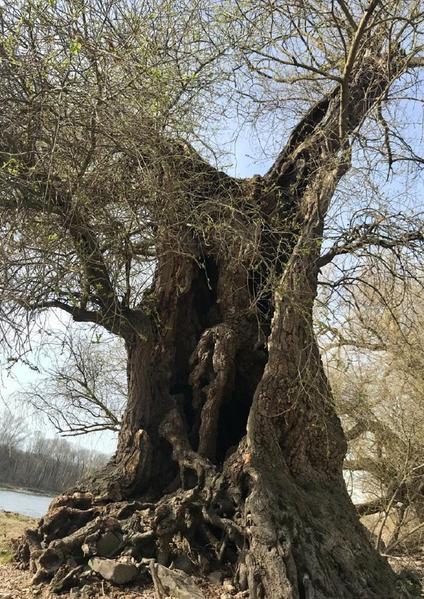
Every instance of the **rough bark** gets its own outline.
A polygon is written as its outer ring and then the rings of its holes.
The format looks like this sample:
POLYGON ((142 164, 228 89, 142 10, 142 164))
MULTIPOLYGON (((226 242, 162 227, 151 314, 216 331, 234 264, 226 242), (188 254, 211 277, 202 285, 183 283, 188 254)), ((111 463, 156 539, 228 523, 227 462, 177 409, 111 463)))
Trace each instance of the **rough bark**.
MULTIPOLYGON (((216 239, 199 240, 186 229, 181 231, 182 247, 174 251, 172 238, 162 235, 156 278, 149 300, 152 316, 150 326, 137 328, 136 314, 132 313, 130 331, 125 334, 128 352, 129 399, 116 455, 105 470, 55 501, 35 532, 29 533, 20 557, 30 561, 36 580, 51 580, 56 589, 74 567, 85 564, 89 556, 98 553, 99 541, 107 531, 116 531, 122 540, 114 555, 130 555, 143 567, 143 558, 170 565, 184 553, 191 556, 197 574, 223 568, 252 599, 370 599, 399 597, 393 574, 384 559, 372 548, 346 492, 342 472, 346 444, 320 357, 312 326, 312 312, 317 286, 318 264, 325 215, 335 187, 350 164, 347 143, 339 138, 340 92, 338 88, 316 105, 293 133, 288 144, 266 177, 231 184, 230 192, 244 217, 223 213, 234 230, 253 227, 248 214, 259 210, 262 219, 259 254, 272 256, 272 269, 277 282, 274 297, 260 283, 269 276, 267 263, 244 258, 242 243, 236 240, 230 254, 240 249, 237 260, 219 249, 216 239), (286 223, 286 236, 270 234, 275 217, 286 223)), ((372 64, 372 78, 366 65, 350 86, 349 129, 355 130, 373 101, 384 91, 386 82, 372 64)), ((209 187, 205 210, 216 216, 213 190, 209 187)), ((225 177, 218 193, 225 192, 225 177)))

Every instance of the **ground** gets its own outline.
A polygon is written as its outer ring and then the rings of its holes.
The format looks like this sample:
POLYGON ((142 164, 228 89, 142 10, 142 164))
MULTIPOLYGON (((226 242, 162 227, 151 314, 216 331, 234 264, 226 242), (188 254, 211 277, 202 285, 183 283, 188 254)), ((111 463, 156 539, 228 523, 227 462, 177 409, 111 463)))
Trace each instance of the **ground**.
MULTIPOLYGON (((41 599, 57 598, 57 595, 52 595, 45 589, 38 587, 34 587, 31 583, 32 576, 30 572, 17 569, 12 561, 11 541, 21 536, 27 528, 36 526, 37 521, 31 518, 9 512, 0 512, 0 599, 26 599, 30 597, 37 597, 41 599)), ((97 593, 91 595, 91 597, 110 597, 114 599, 155 599, 152 588, 144 589, 139 588, 132 590, 107 589, 104 584, 97 593)), ((61 599, 76 599, 77 593, 72 593, 61 595, 61 599)), ((84 595, 80 594, 81 599, 85 599, 84 595)))
MULTIPOLYGON (((51 594, 46 587, 31 585, 32 576, 30 572, 20 570, 13 564, 11 542, 22 535, 25 529, 36 526, 36 520, 17 514, 0 511, 0 599, 26 599, 33 597, 40 599, 58 599, 58 595, 51 594)), ((72 590, 68 593, 59 595, 60 599, 92 599, 106 597, 113 599, 157 599, 152 585, 143 587, 138 585, 123 589, 111 586, 107 583, 99 582, 96 587, 92 587, 81 590, 72 590)), ((405 571, 412 573, 413 577, 424 583, 424 549, 421 555, 389 557, 392 567, 399 573, 405 571)), ((204 593, 204 599, 232 599, 240 596, 220 585, 204 585, 202 589, 204 593)), ((405 580, 405 590, 411 584, 409 575, 405 580)))
POLYGON ((0 511, 0 565, 2 566, 10 561, 12 556, 11 549, 11 541, 23 534, 24 530, 36 524, 36 520, 25 516, 4 511, 0 511))
MULTIPOLYGON (((18 569, 12 561, 12 541, 20 537, 26 529, 36 526, 37 520, 10 512, 0 511, 0 599, 27 599, 32 596, 41 599, 92 599, 106 597, 113 599, 157 599, 151 583, 146 586, 133 585, 124 589, 112 586, 105 582, 99 582, 96 586, 80 590, 76 589, 60 596, 50 593, 46 587, 31 585, 32 573, 18 569)), ((217 599, 226 598, 231 599, 232 595, 221 585, 203 584, 204 599, 217 599)))

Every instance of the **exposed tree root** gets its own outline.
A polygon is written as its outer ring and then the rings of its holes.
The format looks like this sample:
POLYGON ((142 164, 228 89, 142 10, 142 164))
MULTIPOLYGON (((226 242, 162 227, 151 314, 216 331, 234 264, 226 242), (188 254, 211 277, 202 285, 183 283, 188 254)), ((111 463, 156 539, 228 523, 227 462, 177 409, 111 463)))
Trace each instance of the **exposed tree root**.
POLYGON ((247 591, 250 599, 285 599, 292 598, 315 599, 382 599, 381 589, 385 589, 385 599, 403 597, 396 589, 395 580, 383 558, 376 558, 371 549, 367 555, 362 526, 352 520, 353 511, 346 509, 349 500, 343 489, 302 487, 294 482, 283 468, 258 467, 244 442, 227 460, 221 473, 212 464, 189 449, 180 433, 177 412, 172 412, 163 427, 163 432, 173 444, 174 459, 178 459, 183 478, 188 468, 197 474, 194 483, 166 495, 154 503, 142 500, 105 502, 104 497, 87 492, 64 495, 55 500, 36 531, 28 533, 19 551, 20 560, 27 563, 34 574, 34 582, 48 582, 54 591, 59 592, 84 580, 89 570, 88 561, 94 556, 131 560, 138 568, 141 576, 152 576, 152 563, 172 566, 203 576, 218 569, 231 578, 239 591, 247 591), (367 580, 363 574, 369 570, 369 559, 374 563, 373 579, 367 580), (356 538, 343 538, 342 530, 356 538))

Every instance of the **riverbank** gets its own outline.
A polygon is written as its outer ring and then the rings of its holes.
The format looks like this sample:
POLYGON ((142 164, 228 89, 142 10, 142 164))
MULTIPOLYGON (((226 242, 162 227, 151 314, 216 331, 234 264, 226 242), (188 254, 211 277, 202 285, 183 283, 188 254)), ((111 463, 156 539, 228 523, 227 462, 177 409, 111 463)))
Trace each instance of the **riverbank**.
POLYGON ((49 489, 40 489, 28 487, 24 487, 12 485, 4 482, 0 481, 0 489, 22 493, 36 495, 54 497, 61 492, 49 489))
POLYGON ((10 563, 12 556, 12 540, 20 537, 26 529, 36 525, 37 520, 33 518, 19 514, 5 511, 0 511, 0 564, 10 563))

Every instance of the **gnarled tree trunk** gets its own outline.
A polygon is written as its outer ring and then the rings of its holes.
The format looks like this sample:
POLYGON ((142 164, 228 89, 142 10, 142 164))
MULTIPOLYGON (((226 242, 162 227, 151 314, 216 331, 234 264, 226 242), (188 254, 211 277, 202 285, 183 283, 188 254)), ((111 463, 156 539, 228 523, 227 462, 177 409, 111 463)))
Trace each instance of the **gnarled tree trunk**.
MULTIPOLYGON (((312 324, 312 312, 316 291, 324 219, 336 185, 349 166, 349 150, 339 136, 340 94, 339 87, 313 108, 293 133, 284 151, 266 176, 237 182, 221 174, 204 188, 205 208, 214 219, 222 198, 230 195, 237 210, 218 209, 234 236, 231 252, 223 252, 213 230, 208 239, 196 237, 189 225, 177 229, 181 244, 176 252, 169 232, 160 234, 160 249, 154 285, 147 302, 152 316, 147 326, 133 311, 125 337, 128 353, 129 399, 116 455, 104 471, 53 502, 37 531, 29 534, 21 555, 30 560, 37 579, 59 581, 77 564, 84 564, 92 552, 90 542, 111 525, 119 530, 123 541, 115 553, 152 558, 169 565, 187 546, 191 556, 198 555, 197 572, 224 568, 251 599, 371 599, 397 597, 393 574, 386 562, 371 547, 345 489, 342 472, 346 443, 317 347, 312 324), (239 238, 259 237, 258 255, 271 258, 255 262, 236 234, 242 228, 248 232, 239 238), (271 264, 275 282, 273 294, 262 283, 270 278, 271 264), (281 235, 272 234, 274 220, 285 224, 281 235), (254 216, 261 214, 259 230, 254 216)), ((348 131, 354 130, 388 83, 372 65, 372 78, 366 64, 350 86, 348 131)))

